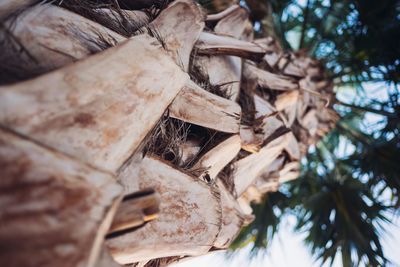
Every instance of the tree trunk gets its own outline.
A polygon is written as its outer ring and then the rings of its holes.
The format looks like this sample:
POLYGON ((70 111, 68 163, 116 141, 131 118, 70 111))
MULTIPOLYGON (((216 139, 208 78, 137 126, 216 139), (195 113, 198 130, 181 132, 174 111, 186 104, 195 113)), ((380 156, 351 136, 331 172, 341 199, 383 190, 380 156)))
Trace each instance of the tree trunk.
POLYGON ((244 8, 236 5, 220 13, 207 15, 193 0, 161 1, 116 1, 111 5, 90 6, 73 0, 63 0, 60 5, 23 1, 0 5, 0 47, 4 52, 0 58, 0 128, 1 222, 0 241, 2 266, 117 266, 136 263, 141 266, 157 266, 227 248, 243 227, 252 220, 250 203, 269 191, 278 189, 280 183, 296 178, 299 172, 299 162, 310 144, 317 142, 334 124, 338 117, 332 108, 333 88, 319 62, 296 53, 285 53, 273 35, 254 40, 253 27, 244 8))

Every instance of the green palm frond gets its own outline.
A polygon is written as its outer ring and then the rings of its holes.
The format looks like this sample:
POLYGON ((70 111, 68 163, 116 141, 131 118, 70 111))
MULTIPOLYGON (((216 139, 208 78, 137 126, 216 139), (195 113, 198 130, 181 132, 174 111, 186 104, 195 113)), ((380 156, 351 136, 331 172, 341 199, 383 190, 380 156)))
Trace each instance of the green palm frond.
MULTIPOLYGON (((343 266, 354 266, 361 262, 375 266, 384 266, 387 261, 383 253, 379 238, 377 226, 382 223, 388 221, 383 214, 389 208, 376 201, 368 185, 352 177, 351 169, 343 162, 336 162, 335 166, 321 175, 306 167, 301 177, 290 184, 290 193, 301 196, 296 200, 298 221, 296 229, 308 233, 305 241, 314 255, 323 262, 333 262, 337 253, 341 250, 343 266)), ((308 157, 313 161, 314 157, 308 157)))
POLYGON ((288 199, 286 195, 280 192, 271 192, 264 196, 262 200, 259 204, 253 205, 253 210, 256 215, 255 220, 249 225, 244 228, 239 235, 231 245, 229 249, 234 250, 240 248, 252 243, 252 255, 256 255, 256 252, 260 249, 266 248, 278 230, 282 212, 288 207, 288 199))

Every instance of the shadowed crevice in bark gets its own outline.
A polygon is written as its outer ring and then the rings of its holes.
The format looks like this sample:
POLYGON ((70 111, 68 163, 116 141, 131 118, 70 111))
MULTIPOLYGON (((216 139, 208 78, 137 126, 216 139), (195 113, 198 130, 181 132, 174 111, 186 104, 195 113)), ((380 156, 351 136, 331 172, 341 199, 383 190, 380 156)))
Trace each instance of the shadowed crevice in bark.
POLYGON ((146 137, 143 141, 142 155, 150 154, 154 154, 169 162, 173 165, 185 172, 187 172, 196 177, 205 172, 207 170, 203 168, 192 168, 203 155, 230 136, 229 134, 218 132, 214 130, 188 123, 169 117, 167 110, 150 133, 146 137), (199 148, 197 152, 187 158, 184 158, 182 147, 190 140, 197 140, 199 148))
POLYGON ((198 49, 194 48, 193 49, 190 56, 189 65, 189 71, 188 73, 192 81, 193 81, 202 88, 209 92, 227 99, 230 99, 231 97, 230 93, 232 84, 239 82, 237 81, 229 81, 224 83, 218 84, 211 84, 209 76, 207 73, 202 67, 195 63, 199 56, 198 53, 198 49))
POLYGON ((237 197, 236 194, 234 179, 234 177, 233 175, 235 171, 235 165, 233 164, 236 160, 236 158, 235 158, 220 171, 217 176, 223 183, 226 187, 229 192, 235 197, 237 197))
POLYGON ((128 13, 131 10, 139 10, 147 14, 149 21, 154 20, 163 9, 167 6, 170 1, 166 0, 148 1, 133 1, 95 0, 58 0, 53 4, 60 6, 98 23, 105 26, 114 31, 124 36, 128 37, 137 34, 138 30, 148 23, 133 20, 128 13))

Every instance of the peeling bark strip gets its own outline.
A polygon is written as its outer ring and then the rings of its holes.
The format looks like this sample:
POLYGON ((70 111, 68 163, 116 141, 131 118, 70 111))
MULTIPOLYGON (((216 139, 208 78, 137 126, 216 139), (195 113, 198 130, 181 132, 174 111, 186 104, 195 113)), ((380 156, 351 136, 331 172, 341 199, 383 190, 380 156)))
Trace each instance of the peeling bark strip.
POLYGON ((186 71, 188 71, 189 60, 191 52, 195 43, 203 30, 204 26, 204 18, 202 9, 194 1, 186 0, 178 0, 171 3, 167 8, 163 10, 157 18, 150 24, 150 28, 157 34, 159 34, 165 44, 167 50, 175 61, 179 65, 186 71))
POLYGON ((173 102, 169 108, 170 116, 184 121, 223 132, 232 133, 238 133, 239 129, 241 110, 240 106, 234 102, 215 95, 206 91, 190 80, 183 88, 173 102))
POLYGON ((243 6, 234 10, 226 16, 219 21, 214 28, 214 31, 218 34, 224 35, 228 35, 232 37, 237 39, 252 42, 254 33, 253 26, 248 17, 248 12, 243 6))
POLYGON ((227 55, 236 56, 258 61, 264 56, 265 50, 256 44, 254 43, 239 40, 230 37, 213 34, 206 32, 202 32, 196 44, 199 54, 222 55, 227 55))
POLYGON ((258 83, 261 87, 266 88, 277 90, 296 90, 300 87, 298 85, 293 79, 286 76, 275 74, 272 73, 264 70, 262 70, 254 66, 249 64, 245 64, 244 66, 244 70, 245 74, 247 72, 251 73, 250 76, 254 74, 258 81, 258 83))
POLYGON ((205 169, 205 173, 212 180, 214 180, 219 172, 235 157, 240 150, 241 146, 241 140, 239 135, 233 135, 219 144, 204 155, 202 156, 193 168, 194 169, 205 169))
POLYGON ((95 266, 104 236, 109 226, 117 205, 121 199, 122 188, 111 174, 94 169, 63 154, 40 146, 0 128, 0 219, 1 223, 0 232, 0 266, 95 266))
POLYGON ((300 94, 298 90, 294 90, 296 91, 293 91, 279 95, 277 99, 274 104, 277 110, 280 111, 281 111, 292 106, 296 104, 300 97, 300 94))
POLYGON ((234 174, 234 179, 236 191, 237 195, 239 196, 253 183, 256 178, 260 176, 265 169, 278 157, 284 148, 290 140, 289 134, 285 134, 285 135, 277 138, 264 147, 260 149, 259 153, 252 154, 240 160, 235 163, 236 170, 234 174))
POLYGON ((300 164, 298 161, 295 161, 288 163, 278 172, 279 176, 279 182, 281 183, 289 181, 295 179, 299 176, 300 172, 300 164))
POLYGON ((0 29, 1 48, 4 54, 0 57, 13 66, 13 68, 7 75, 13 76, 16 75, 22 79, 30 78, 64 66, 89 55, 104 50, 126 39, 122 36, 96 23, 69 11, 49 4, 41 4, 28 8, 15 16, 13 16, 4 22, 4 29, 0 29), (32 59, 26 58, 21 60, 21 50, 26 52, 32 59), (11 40, 18 37, 18 44, 11 40), (5 32, 6 28, 10 33, 5 32))
POLYGON ((179 68, 166 54, 155 39, 144 35, 138 35, 120 45, 59 70, 26 82, 0 88, 0 123, 4 126, 29 136, 41 142, 96 166, 114 172, 121 166, 143 139, 163 113, 166 108, 184 85, 187 77, 179 68))
POLYGON ((206 20, 207 21, 216 21, 222 19, 231 14, 237 10, 241 8, 240 6, 235 4, 228 8, 216 14, 207 15, 206 20))
MULTIPOLYGON (((123 178, 127 180, 136 180, 139 187, 133 190, 139 190, 151 187, 155 189, 160 195, 161 200, 159 217, 133 232, 127 233, 114 238, 107 239, 106 243, 116 261, 122 264, 126 264, 153 259, 155 250, 158 258, 181 255, 201 255, 207 253, 213 244, 220 229, 221 221, 221 207, 218 189, 210 186, 195 177, 191 177, 184 173, 152 156, 145 156, 138 170, 123 178)), ((137 166, 128 166, 127 168, 135 168, 137 166)))

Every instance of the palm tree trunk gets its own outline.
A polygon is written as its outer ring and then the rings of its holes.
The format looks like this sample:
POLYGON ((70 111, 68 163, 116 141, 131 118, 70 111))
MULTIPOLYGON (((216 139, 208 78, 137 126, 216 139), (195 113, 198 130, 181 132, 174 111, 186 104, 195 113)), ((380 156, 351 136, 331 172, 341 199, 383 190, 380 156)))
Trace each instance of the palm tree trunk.
POLYGON ((91 6, 87 3, 63 0, 62 8, 54 4, 33 4, 29 1, 20 1, 18 6, 0 6, 0 14, 3 19, 0 35, 3 54, 1 63, 0 112, 0 163, 0 175, 5 182, 0 194, 0 217, 7 222, 0 232, 0 247, 6 247, 3 266, 43 266, 43 261, 52 266, 101 266, 139 263, 143 265, 166 264, 185 258, 227 248, 243 227, 252 220, 250 202, 269 190, 276 190, 279 183, 296 177, 300 158, 334 123, 337 117, 325 100, 333 98, 332 84, 318 62, 305 56, 283 51, 272 31, 267 38, 254 40, 252 25, 244 8, 236 6, 218 14, 206 16, 197 4, 190 0, 177 0, 164 7, 159 1, 139 1, 142 8, 152 7, 145 12, 124 1, 108 6, 91 6), (206 22, 209 29, 204 31, 206 22))

